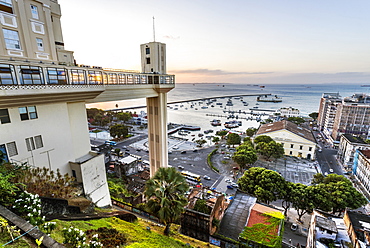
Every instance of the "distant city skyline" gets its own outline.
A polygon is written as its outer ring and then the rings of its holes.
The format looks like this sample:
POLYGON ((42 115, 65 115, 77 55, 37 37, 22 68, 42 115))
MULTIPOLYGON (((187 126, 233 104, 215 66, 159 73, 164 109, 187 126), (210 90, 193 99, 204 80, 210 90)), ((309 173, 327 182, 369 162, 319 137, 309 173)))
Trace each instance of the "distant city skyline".
POLYGON ((370 32, 368 32, 370 1, 363 0, 355 1, 334 0, 322 1, 297 1, 289 0, 275 1, 271 0, 267 1, 237 0, 233 1, 209 0, 171 1, 167 0, 149 1, 107 0, 103 2, 96 0, 59 0, 62 11, 62 24, 65 48, 74 51, 77 63, 118 69, 141 70, 140 57, 140 45, 153 40, 153 15, 155 19, 155 35, 156 41, 167 43, 167 72, 176 75, 176 83, 252 83, 256 84, 283 83, 315 84, 332 83, 370 84, 370 32))

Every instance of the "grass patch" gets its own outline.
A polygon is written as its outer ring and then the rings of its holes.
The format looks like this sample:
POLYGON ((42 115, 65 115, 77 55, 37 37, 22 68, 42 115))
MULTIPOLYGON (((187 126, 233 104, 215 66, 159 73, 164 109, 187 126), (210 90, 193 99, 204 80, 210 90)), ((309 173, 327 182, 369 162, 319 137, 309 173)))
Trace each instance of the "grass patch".
POLYGON ((136 223, 132 223, 121 220, 118 218, 113 217, 98 220, 82 221, 66 221, 54 220, 57 224, 57 228, 52 232, 51 237, 61 243, 63 242, 63 238, 61 235, 61 230, 65 227, 67 228, 71 226, 78 228, 84 231, 91 229, 97 229, 100 227, 106 227, 115 229, 127 236, 127 244, 120 246, 125 248, 148 247, 154 248, 169 247, 173 248, 188 247, 217 247, 209 244, 178 233, 179 225, 171 225, 171 235, 168 237, 163 235, 164 227, 156 224, 152 222, 139 219, 136 223), (150 227, 150 232, 145 228, 150 227), (187 246, 186 243, 188 243, 192 246, 187 246))
MULTIPOLYGON (((5 247, 14 248, 23 248, 36 247, 35 242, 33 247, 31 244, 32 244, 32 241, 24 237, 22 237, 11 243, 5 246, 5 247)), ((0 246, 2 246, 8 242, 12 240, 10 236, 7 232, 0 232, 0 246)))
POLYGON ((217 172, 219 172, 219 169, 214 166, 211 160, 212 160, 212 156, 216 153, 218 149, 214 149, 210 154, 208 154, 207 158, 207 162, 210 167, 217 172))

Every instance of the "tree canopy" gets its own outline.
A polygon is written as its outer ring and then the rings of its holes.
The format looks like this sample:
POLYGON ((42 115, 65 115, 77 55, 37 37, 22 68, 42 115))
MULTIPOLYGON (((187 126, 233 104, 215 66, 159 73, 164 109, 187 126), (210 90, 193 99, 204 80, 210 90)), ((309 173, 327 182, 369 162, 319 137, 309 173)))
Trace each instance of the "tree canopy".
POLYGON ((279 195, 281 194, 280 190, 283 188, 286 183, 285 179, 277 172, 260 167, 253 167, 248 169, 241 178, 239 178, 238 182, 240 189, 256 197, 261 201, 265 203, 269 203, 269 202, 277 200, 279 195))
POLYGON ((284 150, 283 145, 274 141, 271 141, 267 143, 263 142, 259 142, 256 147, 256 151, 263 156, 264 156, 268 159, 272 158, 271 157, 275 158, 279 158, 283 156, 284 154, 284 150))
POLYGON ((118 137, 118 138, 123 137, 127 137, 128 133, 128 127, 122 124, 116 124, 110 127, 110 135, 115 138, 118 137))
POLYGON ((257 160, 258 159, 255 151, 251 149, 238 149, 234 154, 232 157, 233 161, 235 161, 241 168, 245 169, 246 167, 246 165, 255 163, 257 160))
POLYGON ((296 124, 299 125, 305 122, 305 120, 303 118, 299 117, 289 117, 287 120, 296 124))
POLYGON ((261 142, 269 143, 270 142, 274 140, 269 136, 267 135, 261 135, 257 136, 254 140, 254 143, 257 144, 261 142))
POLYGON ((146 182, 145 195, 147 199, 146 209, 151 213, 159 218, 166 226, 164 233, 168 235, 170 231, 170 225, 176 221, 184 211, 184 207, 186 206, 188 202, 185 193, 189 190, 189 186, 186 181, 184 177, 173 167, 165 168, 161 167, 151 179, 146 182))
POLYGON ((241 143, 241 136, 235 133, 229 133, 227 137, 227 144, 230 145, 237 145, 241 143))
POLYGON ((249 127, 246 131, 247 136, 252 137, 257 131, 257 129, 252 127, 250 129, 249 127))
POLYGON ((313 118, 315 121, 318 117, 318 113, 317 112, 313 112, 309 114, 309 117, 313 118))

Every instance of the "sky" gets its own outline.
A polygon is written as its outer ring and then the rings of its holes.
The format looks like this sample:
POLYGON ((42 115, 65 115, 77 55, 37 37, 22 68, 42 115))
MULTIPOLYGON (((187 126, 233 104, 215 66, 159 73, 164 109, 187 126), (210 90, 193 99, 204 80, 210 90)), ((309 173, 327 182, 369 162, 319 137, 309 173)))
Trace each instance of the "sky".
POLYGON ((298 0, 172 0, 59 0, 62 12, 62 27, 66 49, 73 51, 77 63, 108 68, 135 70, 141 71, 140 56, 140 44, 154 41, 153 28, 153 16, 155 21, 155 41, 166 43, 167 51, 167 74, 176 74, 176 83, 227 83, 282 84, 296 83, 301 84, 346 83, 370 84, 370 0, 312 0, 308 1, 298 0))

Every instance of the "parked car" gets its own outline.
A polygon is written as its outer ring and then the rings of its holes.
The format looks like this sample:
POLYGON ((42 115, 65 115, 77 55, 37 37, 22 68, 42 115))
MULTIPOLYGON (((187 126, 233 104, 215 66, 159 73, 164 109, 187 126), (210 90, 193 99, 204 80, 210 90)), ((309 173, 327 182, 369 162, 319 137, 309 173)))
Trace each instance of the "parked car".
POLYGON ((231 179, 227 178, 226 177, 225 182, 231 183, 232 182, 231 179))
POLYGON ((184 169, 184 167, 180 165, 177 167, 182 170, 184 169))
POLYGON ((228 190, 229 189, 233 189, 233 186, 229 185, 227 185, 228 190))
POLYGON ((298 225, 294 223, 292 223, 291 228, 292 231, 296 231, 298 229, 298 225))
POLYGON ((183 154, 186 154, 186 151, 182 151, 179 153, 183 154))
POLYGON ((231 186, 237 188, 238 188, 238 184, 234 183, 231 183, 231 186))

